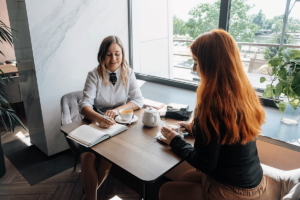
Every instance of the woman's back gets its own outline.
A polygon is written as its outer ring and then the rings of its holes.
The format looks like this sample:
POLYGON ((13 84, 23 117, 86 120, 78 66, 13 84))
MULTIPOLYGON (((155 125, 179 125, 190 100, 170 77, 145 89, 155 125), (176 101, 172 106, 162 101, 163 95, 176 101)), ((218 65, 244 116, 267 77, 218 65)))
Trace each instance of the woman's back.
MULTIPOLYGON (((253 188, 257 186, 260 182, 262 178, 263 173, 257 151, 256 140, 247 142, 246 144, 237 143, 233 144, 221 144, 222 137, 226 131, 223 125, 220 126, 221 139, 219 142, 214 131, 211 126, 208 126, 211 134, 211 140, 209 144, 204 141, 202 132, 198 123, 196 119, 193 128, 193 132, 195 136, 195 142, 194 149, 195 153, 191 156, 190 152, 186 151, 187 155, 181 155, 186 158, 188 162, 192 162, 191 164, 199 170, 207 174, 216 180, 222 183, 232 185, 237 187, 246 188, 253 188)), ((180 138, 176 138, 177 141, 180 138)))
POLYGON ((210 173, 208 173, 211 177, 220 182, 226 184, 232 185, 243 188, 253 188, 257 186, 260 182, 263 176, 263 173, 257 151, 256 141, 250 141, 244 145, 240 144, 222 145, 220 150, 218 163, 216 169, 210 173))

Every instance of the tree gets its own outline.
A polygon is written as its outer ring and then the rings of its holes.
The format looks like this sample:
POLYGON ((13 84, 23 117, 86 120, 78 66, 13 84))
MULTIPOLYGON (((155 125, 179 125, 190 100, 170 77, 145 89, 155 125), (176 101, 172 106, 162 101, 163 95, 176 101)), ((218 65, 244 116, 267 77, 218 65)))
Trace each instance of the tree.
MULTIPOLYGON (((213 29, 217 29, 219 24, 220 0, 213 3, 202 3, 193 8, 188 14, 192 16, 185 25, 187 27, 187 31, 193 39, 200 35, 213 29)), ((232 0, 230 18, 230 28, 229 32, 234 38, 234 39, 238 41, 253 42, 254 33, 259 30, 259 26, 253 23, 247 13, 247 12, 253 7, 247 4, 247 0, 232 0)))
MULTIPOLYGON (((264 58, 267 59, 272 58, 278 53, 279 49, 279 47, 267 47, 265 51, 264 52, 264 58)), ((294 42, 294 36, 289 34, 285 34, 284 40, 284 44, 293 44, 294 42)), ((271 41, 270 42, 275 44, 279 44, 280 42, 281 37, 281 33, 278 35, 274 35, 271 41)))
POLYGON ((274 22, 274 20, 272 19, 265 19, 264 24, 264 29, 271 29, 274 22))
POLYGON ((278 32, 282 30, 283 25, 283 21, 279 19, 275 20, 275 22, 272 26, 271 30, 277 33, 276 34, 277 36, 278 32))
POLYGON ((212 4, 208 3, 202 3, 193 8, 190 12, 189 10, 189 15, 191 15, 191 17, 186 24, 187 29, 189 34, 192 38, 195 38, 201 34, 202 34, 211 30, 219 28, 218 27, 219 22, 220 4, 220 0, 219 0, 212 4))
POLYGON ((182 19, 177 18, 177 17, 175 14, 173 17, 173 34, 185 35, 187 32, 186 28, 185 23, 182 19))
POLYGON ((264 27, 264 22, 266 17, 265 16, 262 12, 262 10, 260 10, 258 14, 253 17, 253 23, 259 25, 262 30, 264 27))
POLYGON ((252 17, 248 15, 248 10, 249 12, 252 7, 253 9, 253 5, 251 5, 247 4, 247 0, 232 0, 231 6, 230 21, 229 33, 231 34, 236 41, 250 42, 254 42, 254 38, 255 34, 260 28, 260 27, 252 22, 251 18, 252 17))
POLYGON ((292 17, 288 19, 288 21, 287 26, 289 30, 291 30, 295 35, 296 31, 300 30, 300 21, 299 19, 295 19, 292 17))

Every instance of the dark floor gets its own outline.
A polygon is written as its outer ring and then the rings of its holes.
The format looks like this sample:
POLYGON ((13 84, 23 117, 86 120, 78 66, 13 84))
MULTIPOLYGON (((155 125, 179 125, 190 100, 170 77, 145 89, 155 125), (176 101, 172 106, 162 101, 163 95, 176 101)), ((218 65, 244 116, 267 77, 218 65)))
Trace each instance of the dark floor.
MULTIPOLYGON (((75 172, 72 166, 65 170, 58 169, 62 171, 59 173, 50 171, 56 175, 49 177, 49 172, 39 169, 46 163, 52 163, 44 157, 39 150, 33 146, 31 146, 28 132, 24 128, 15 129, 15 132, 8 132, 1 128, 1 136, 4 148, 5 154, 14 158, 8 159, 5 155, 6 173, 0 180, 0 200, 13 200, 17 199, 28 200, 45 200, 49 199, 58 200, 60 199, 65 200, 69 199, 74 200, 80 200, 83 195, 83 188, 81 180, 80 164, 79 163, 75 172), (34 151, 33 154, 40 158, 31 158, 31 162, 21 162, 21 161, 26 153, 25 151, 34 151), (25 173, 25 178, 23 170, 25 169, 31 171, 30 173, 25 173), (20 150, 24 151, 16 156, 14 154, 20 150), (37 168, 37 162, 41 162, 41 166, 37 168), (39 181, 43 178, 43 181, 39 181)), ((142 184, 137 179, 120 168, 113 166, 110 174, 98 191, 98 200, 121 200, 134 200, 141 199, 142 191, 142 184)), ((158 193, 160 186, 169 180, 163 178, 147 188, 148 198, 152 200, 158 199, 158 193)), ((22 105, 18 105, 18 116, 27 128, 26 116, 25 118, 24 109, 22 105)), ((54 158, 57 159, 61 159, 65 161, 66 154, 69 158, 69 154, 68 152, 54 158)), ((73 167, 73 159, 68 161, 73 167)), ((55 166, 55 168, 59 168, 59 166, 55 166)))

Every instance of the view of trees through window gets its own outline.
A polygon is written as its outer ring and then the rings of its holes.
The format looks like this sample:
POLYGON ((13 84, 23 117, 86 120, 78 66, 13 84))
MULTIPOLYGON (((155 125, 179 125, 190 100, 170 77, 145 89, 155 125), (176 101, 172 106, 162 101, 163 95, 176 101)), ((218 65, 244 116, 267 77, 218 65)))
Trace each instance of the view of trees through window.
MULTIPOLYGON (((268 62, 268 58, 275 56, 280 46, 268 45, 271 44, 280 44, 280 40, 283 27, 283 22, 286 5, 286 1, 260 0, 232 0, 231 4, 229 32, 238 44, 243 65, 249 79, 254 87, 260 88, 264 88, 267 83, 261 84, 258 79, 262 76, 268 77, 268 72, 266 68, 261 71, 257 69, 268 62), (266 44, 265 46, 256 44, 266 44)), ((190 80, 191 81, 199 81, 196 75, 191 72, 192 60, 189 56, 190 52, 187 47, 190 43, 193 40, 198 36, 213 29, 217 29, 219 25, 220 0, 186 0, 188 1, 173 0, 173 48, 174 78, 190 80)), ((284 44, 296 45, 296 49, 300 47, 300 2, 291 0, 290 10, 286 27, 286 33, 284 39, 284 44)))

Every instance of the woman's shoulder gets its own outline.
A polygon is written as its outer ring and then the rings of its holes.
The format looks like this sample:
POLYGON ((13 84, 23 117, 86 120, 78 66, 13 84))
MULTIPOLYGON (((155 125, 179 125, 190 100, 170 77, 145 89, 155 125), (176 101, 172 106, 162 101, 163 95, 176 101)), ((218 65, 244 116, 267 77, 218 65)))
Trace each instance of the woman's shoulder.
POLYGON ((94 69, 88 72, 88 77, 96 79, 95 78, 97 79, 99 76, 98 75, 97 68, 94 68, 94 69))

